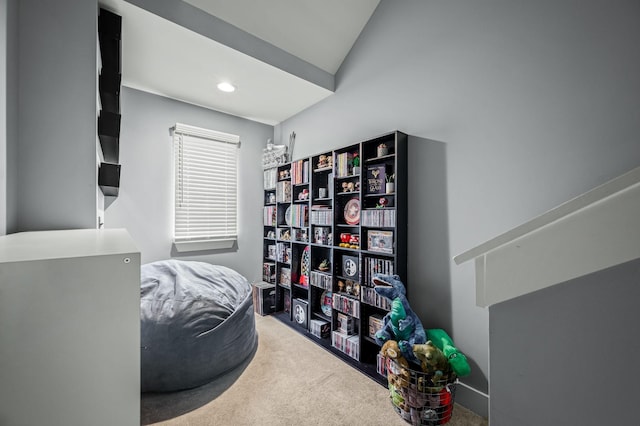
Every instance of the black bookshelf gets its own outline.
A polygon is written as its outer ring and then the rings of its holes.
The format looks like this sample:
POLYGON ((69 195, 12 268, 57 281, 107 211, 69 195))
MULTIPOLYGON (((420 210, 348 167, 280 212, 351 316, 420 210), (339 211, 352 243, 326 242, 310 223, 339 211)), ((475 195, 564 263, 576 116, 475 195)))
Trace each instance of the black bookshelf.
POLYGON ((370 318, 382 318, 388 311, 384 301, 375 300, 371 279, 375 272, 398 274, 407 284, 407 221, 408 199, 407 191, 408 137, 403 132, 394 131, 374 138, 265 170, 263 264, 270 272, 263 275, 263 280, 276 284, 276 310, 275 317, 385 387, 388 379, 378 371, 377 356, 380 348, 370 334, 370 318), (319 324, 328 323, 330 332, 321 335, 319 324), (393 188, 386 189, 386 181, 393 182, 393 188), (286 260, 280 253, 288 248, 286 260), (297 321, 303 318, 307 321, 302 325, 297 321))

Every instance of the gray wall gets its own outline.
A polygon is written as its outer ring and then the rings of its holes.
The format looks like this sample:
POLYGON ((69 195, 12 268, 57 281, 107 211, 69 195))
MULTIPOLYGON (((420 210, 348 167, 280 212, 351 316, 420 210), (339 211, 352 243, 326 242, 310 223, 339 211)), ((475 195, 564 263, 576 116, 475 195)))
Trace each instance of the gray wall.
POLYGON ((261 279, 263 182, 261 155, 267 139, 273 137, 273 127, 129 88, 123 86, 121 98, 122 121, 120 143, 121 185, 118 199, 105 198, 105 228, 126 228, 132 236, 142 253, 142 263, 175 257, 185 260, 196 260, 228 266, 238 271, 250 280, 261 279), (172 250, 173 204, 173 149, 169 128, 174 126, 177 122, 239 135, 241 140, 239 174, 239 236, 237 249, 227 251, 199 252, 183 255, 172 250))
POLYGON ((95 167, 96 105, 97 0, 62 0, 51 2, 32 0, 20 0, 18 4, 17 55, 18 62, 17 161, 16 191, 17 195, 17 231, 51 229, 96 228, 96 171, 95 167))
MULTIPOLYGON (((634 0, 605 1, 545 0, 487 0, 474 2, 382 0, 336 76, 336 94, 279 125, 275 133, 285 137, 292 131, 297 132, 296 156, 304 156, 397 129, 414 136, 409 175, 411 182, 409 273, 410 299, 426 327, 444 325, 471 360, 474 371, 464 382, 483 392, 487 392, 489 327, 487 310, 476 307, 473 263, 455 266, 450 258, 640 164, 640 50, 636 44, 640 37, 640 4, 634 0)), ((482 412, 462 391, 457 400, 482 412)), ((580 303, 582 295, 573 295, 574 302, 580 303)))
POLYGON ((0 5, 0 10, 2 22, 0 36, 0 160, 0 235, 15 230, 17 222, 17 129, 17 87, 18 83, 17 76, 17 0, 1 0, 0 5))
POLYGON ((637 304, 640 299, 640 260, 636 260, 490 307, 491 383, 491 426, 530 425, 625 425, 638 424, 637 415, 638 391, 635 379, 640 376, 640 342, 637 338, 640 315, 637 304))
POLYGON ((6 165, 7 143, 6 125, 7 79, 7 0, 0 0, 0 235, 6 235, 6 196, 7 182, 6 165))

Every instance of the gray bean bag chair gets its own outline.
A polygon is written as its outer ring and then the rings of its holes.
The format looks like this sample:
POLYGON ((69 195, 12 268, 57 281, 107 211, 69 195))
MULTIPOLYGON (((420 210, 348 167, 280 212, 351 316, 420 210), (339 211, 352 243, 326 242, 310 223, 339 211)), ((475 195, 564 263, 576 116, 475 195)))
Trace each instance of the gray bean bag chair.
POLYGON ((204 384, 239 365, 254 353, 257 343, 251 286, 243 276, 231 269, 201 262, 170 260, 143 265, 141 269, 141 387, 143 392, 165 392, 193 388, 204 384))

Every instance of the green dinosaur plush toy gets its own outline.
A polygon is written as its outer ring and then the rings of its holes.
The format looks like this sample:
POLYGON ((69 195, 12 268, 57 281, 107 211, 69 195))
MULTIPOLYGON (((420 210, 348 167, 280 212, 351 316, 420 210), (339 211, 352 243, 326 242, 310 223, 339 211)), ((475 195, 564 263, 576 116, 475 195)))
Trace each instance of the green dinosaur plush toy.
POLYGON ((428 340, 431 340, 434 345, 442 351, 449 362, 453 371, 455 372, 458 377, 464 377, 469 375, 471 370, 466 358, 466 356, 455 347, 451 338, 443 329, 428 329, 426 333, 428 340))

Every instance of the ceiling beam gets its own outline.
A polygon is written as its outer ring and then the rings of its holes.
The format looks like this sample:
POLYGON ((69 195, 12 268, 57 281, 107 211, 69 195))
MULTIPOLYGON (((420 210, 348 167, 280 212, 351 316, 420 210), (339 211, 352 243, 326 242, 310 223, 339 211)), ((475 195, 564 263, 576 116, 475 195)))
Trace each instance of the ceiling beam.
POLYGON ((240 29, 181 0, 126 0, 127 2, 201 35, 284 71, 325 89, 335 92, 335 76, 271 44, 240 29))

